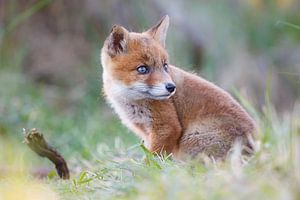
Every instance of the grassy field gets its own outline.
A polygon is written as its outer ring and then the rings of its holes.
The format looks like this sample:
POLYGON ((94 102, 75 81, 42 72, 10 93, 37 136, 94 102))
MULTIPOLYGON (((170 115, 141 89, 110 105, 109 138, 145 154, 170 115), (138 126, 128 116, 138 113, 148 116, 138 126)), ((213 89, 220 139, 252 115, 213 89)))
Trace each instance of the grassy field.
POLYGON ((81 103, 74 105, 65 112, 60 112, 61 107, 51 105, 44 92, 46 86, 39 86, 26 79, 15 69, 2 69, 0 76, 1 110, 0 127, 1 131, 0 140, 0 164, 1 168, 0 181, 0 199, 165 199, 299 199, 300 167, 300 112, 299 107, 295 107, 294 112, 281 117, 277 116, 267 95, 266 96, 266 105, 261 113, 256 113, 246 100, 241 97, 237 96, 259 123, 261 131, 260 141, 261 149, 243 168, 232 158, 226 162, 217 164, 209 162, 202 164, 196 162, 180 163, 167 158, 155 157, 144 150, 137 138, 124 127, 120 123, 115 115, 110 115, 110 108, 102 103, 97 77, 88 77, 91 82, 88 90, 82 99, 81 103), (44 133, 47 139, 61 151, 70 165, 72 176, 70 180, 62 181, 55 175, 52 164, 44 159, 38 157, 23 144, 22 127, 29 128, 36 127, 44 133), (40 168, 52 169, 47 178, 40 179, 32 177, 32 172, 40 168))

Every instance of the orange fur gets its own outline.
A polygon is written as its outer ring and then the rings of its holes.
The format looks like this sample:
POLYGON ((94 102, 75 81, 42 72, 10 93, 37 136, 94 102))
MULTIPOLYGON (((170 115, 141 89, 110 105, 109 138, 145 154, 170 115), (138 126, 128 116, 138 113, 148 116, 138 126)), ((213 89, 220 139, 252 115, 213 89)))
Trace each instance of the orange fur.
POLYGON ((243 108, 226 92, 220 88, 196 75, 189 73, 169 64, 168 55, 164 47, 166 34, 168 26, 168 15, 156 25, 146 32, 140 33, 129 32, 121 26, 114 26, 110 35, 105 42, 102 51, 101 57, 103 68, 104 91, 109 101, 120 117, 123 123, 144 140, 147 148, 153 152, 160 152, 173 153, 175 157, 182 159, 186 156, 195 157, 202 153, 215 158, 225 158, 236 140, 241 139, 246 146, 253 148, 249 139, 255 132, 255 123, 243 108), (139 74, 137 68, 142 65, 147 66, 150 71, 146 74, 139 74), (167 83, 176 84, 176 91, 168 91, 165 87, 167 83), (168 70, 163 67, 168 63, 168 70))

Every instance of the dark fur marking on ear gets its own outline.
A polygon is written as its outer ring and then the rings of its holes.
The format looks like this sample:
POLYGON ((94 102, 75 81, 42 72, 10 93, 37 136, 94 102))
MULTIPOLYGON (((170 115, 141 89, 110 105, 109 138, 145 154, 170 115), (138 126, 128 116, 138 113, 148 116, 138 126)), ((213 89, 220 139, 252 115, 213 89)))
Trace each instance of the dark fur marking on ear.
POLYGON ((112 57, 116 56, 118 54, 126 52, 127 34, 128 34, 126 30, 122 27, 117 25, 114 25, 112 28, 110 35, 108 39, 108 43, 107 47, 108 51, 108 54, 112 57))

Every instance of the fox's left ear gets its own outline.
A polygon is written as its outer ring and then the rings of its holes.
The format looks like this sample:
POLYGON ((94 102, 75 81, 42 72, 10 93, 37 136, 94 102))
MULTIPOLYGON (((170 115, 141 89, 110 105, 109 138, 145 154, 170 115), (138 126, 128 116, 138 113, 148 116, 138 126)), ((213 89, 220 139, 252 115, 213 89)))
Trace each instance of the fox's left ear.
POLYGON ((127 50, 127 45, 129 36, 129 32, 123 27, 118 25, 114 25, 111 30, 111 32, 109 36, 106 41, 108 53, 111 57, 113 57, 119 54, 125 53, 127 50))
POLYGON ((165 43, 167 31, 169 26, 169 16, 167 15, 163 17, 156 25, 152 27, 147 31, 145 32, 148 33, 150 35, 164 47, 165 47, 165 43))

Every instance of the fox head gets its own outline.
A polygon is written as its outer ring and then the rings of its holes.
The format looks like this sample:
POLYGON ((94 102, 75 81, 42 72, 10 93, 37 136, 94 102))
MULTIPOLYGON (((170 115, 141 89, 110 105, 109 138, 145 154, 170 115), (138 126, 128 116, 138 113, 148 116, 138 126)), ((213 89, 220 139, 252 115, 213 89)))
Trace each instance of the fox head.
POLYGON ((165 48, 166 35, 169 24, 169 17, 165 16, 154 26, 145 32, 140 33, 130 32, 121 26, 115 25, 113 26, 110 34, 105 41, 101 54, 101 60, 103 68, 103 75, 104 83, 109 85, 109 91, 119 96, 135 100, 144 99, 151 99, 160 100, 167 99, 175 93, 176 87, 171 78, 170 74, 168 54, 165 48))

